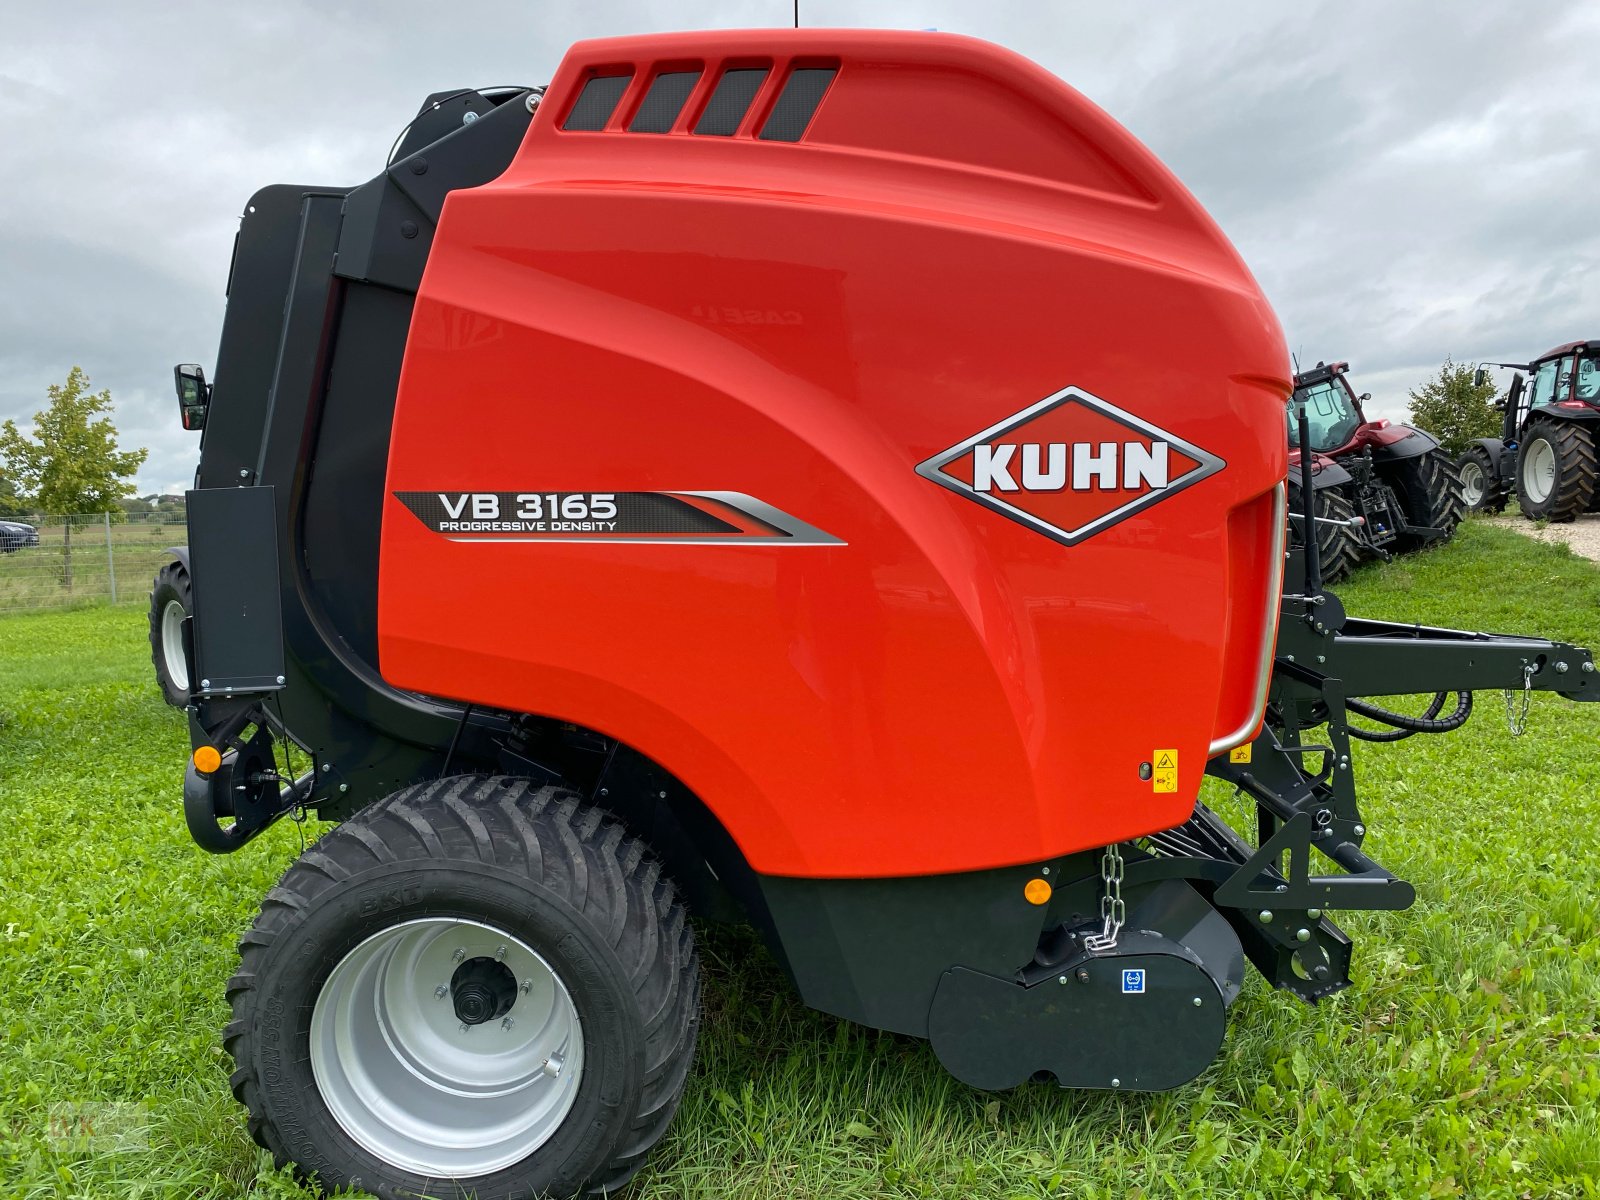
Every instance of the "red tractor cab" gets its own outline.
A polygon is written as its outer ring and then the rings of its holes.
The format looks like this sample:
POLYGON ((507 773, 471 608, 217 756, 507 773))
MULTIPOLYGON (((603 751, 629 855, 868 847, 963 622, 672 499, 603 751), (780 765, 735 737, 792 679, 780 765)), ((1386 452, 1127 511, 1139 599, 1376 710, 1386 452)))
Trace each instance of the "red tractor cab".
POLYGON ((1468 507, 1500 512, 1514 493, 1522 511, 1528 518, 1564 522, 1600 508, 1595 422, 1600 420, 1600 338, 1557 345, 1529 363, 1496 363, 1479 366, 1474 382, 1485 383, 1490 367, 1513 367, 1517 372, 1500 407, 1504 414, 1503 437, 1479 439, 1462 456, 1458 463, 1468 507))
POLYGON ((1296 471, 1300 455, 1296 425, 1299 406, 1304 406, 1313 465, 1314 510, 1327 578, 1338 579, 1366 555, 1385 556, 1451 537, 1463 511, 1459 476, 1435 437, 1425 431, 1384 419, 1368 420, 1362 406, 1371 393, 1356 394, 1347 379, 1348 362, 1318 363, 1313 369, 1297 373, 1289 423, 1291 512, 1306 511, 1297 505, 1296 471))

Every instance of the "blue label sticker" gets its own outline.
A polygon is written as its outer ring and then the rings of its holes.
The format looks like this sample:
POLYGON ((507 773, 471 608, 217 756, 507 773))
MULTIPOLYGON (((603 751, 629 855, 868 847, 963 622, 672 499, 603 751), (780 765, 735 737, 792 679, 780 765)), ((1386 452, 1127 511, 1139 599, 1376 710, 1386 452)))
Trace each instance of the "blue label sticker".
POLYGON ((1122 993, 1127 994, 1141 994, 1145 992, 1145 971, 1141 969, 1124 969, 1122 973, 1122 993))

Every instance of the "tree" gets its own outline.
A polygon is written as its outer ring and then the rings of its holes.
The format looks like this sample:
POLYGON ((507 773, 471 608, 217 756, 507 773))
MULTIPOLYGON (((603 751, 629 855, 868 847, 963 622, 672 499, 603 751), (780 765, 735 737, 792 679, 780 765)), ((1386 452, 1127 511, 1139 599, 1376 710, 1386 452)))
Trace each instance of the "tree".
POLYGON ((0 468, 0 519, 10 519, 25 516, 27 511, 15 485, 4 470, 0 468))
POLYGON ((1456 364, 1448 357, 1436 377, 1409 392, 1412 419, 1417 426, 1433 434, 1450 455, 1458 456, 1477 438, 1499 436, 1503 419, 1495 407, 1496 387, 1489 380, 1480 386, 1473 383, 1475 364, 1456 364))
MULTIPOLYGON (((75 365, 63 385, 48 386, 49 406, 34 416, 32 436, 22 434, 11 419, 0 425, 0 461, 13 484, 40 512, 70 514, 113 512, 122 516, 118 501, 136 492, 131 479, 148 457, 148 449, 118 451, 117 432, 108 415, 113 403, 109 390, 89 393, 89 377, 75 365)), ((65 534, 65 584, 70 593, 72 586, 71 521, 67 520, 65 534)))

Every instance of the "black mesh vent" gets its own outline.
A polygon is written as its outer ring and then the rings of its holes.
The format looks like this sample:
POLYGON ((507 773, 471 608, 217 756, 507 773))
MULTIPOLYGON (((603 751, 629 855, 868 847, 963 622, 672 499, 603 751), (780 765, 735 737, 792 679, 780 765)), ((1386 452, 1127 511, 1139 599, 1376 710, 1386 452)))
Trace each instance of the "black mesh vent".
POLYGON ((702 135, 730 136, 734 134, 769 72, 766 68, 728 70, 720 78, 694 131, 702 135))
POLYGON ((671 129, 700 76, 698 71, 661 73, 652 82, 644 100, 629 127, 629 132, 665 133, 671 129))
POLYGON ((800 141, 826 89, 836 73, 832 68, 806 68, 793 71, 758 137, 764 140, 800 141))
POLYGON ((632 77, 628 75, 593 77, 586 83, 563 126, 564 130, 591 131, 603 130, 615 109, 632 77))

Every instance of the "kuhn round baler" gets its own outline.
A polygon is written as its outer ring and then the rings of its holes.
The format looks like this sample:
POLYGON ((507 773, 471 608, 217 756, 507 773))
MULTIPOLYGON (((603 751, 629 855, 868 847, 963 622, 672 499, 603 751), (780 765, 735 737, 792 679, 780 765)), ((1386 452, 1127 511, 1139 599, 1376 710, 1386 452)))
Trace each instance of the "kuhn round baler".
POLYGON ((760 930, 807 1005, 926 1040, 956 1077, 988 1089, 1048 1076, 1064 1086, 1148 1091, 1183 1085, 1214 1060, 1248 957, 1271 982, 1311 1002, 1349 984, 1350 944, 1325 911, 1406 907, 1413 889, 1363 854, 1347 714, 1362 711, 1397 736, 1455 728, 1480 686, 1599 694, 1588 652, 1556 643, 1356 620, 1321 585, 1316 539, 1285 575, 1285 410, 1292 374, 1275 317, 1234 250, 1183 187, 1123 129, 1048 73, 994 46, 943 34, 763 30, 580 42, 547 88, 443 92, 428 99, 379 176, 357 188, 267 187, 243 213, 214 383, 179 368, 185 425, 205 428, 183 572, 193 614, 157 648, 184 694, 194 750, 183 793, 189 828, 207 850, 236 850, 282 815, 311 808, 336 821, 267 896, 229 988, 234 1087, 260 1143, 322 1185, 394 1195, 562 1195, 621 1187, 668 1126, 693 1060, 700 980, 689 917, 746 921, 760 930), (1208 772, 1256 802, 1259 840, 1246 840, 1196 798, 1208 772), (1352 698, 1438 692, 1421 719, 1352 698))

